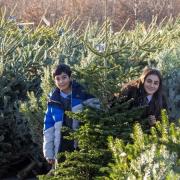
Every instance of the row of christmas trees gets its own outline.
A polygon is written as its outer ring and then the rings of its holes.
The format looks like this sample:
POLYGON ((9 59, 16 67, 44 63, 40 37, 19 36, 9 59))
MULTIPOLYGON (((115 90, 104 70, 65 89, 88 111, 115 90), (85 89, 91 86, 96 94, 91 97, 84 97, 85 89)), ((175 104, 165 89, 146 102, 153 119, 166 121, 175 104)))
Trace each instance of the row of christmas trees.
MULTIPOLYGON (((33 30, 27 28, 20 30, 14 21, 5 19, 5 15, 0 20, 0 52, 1 86, 0 90, 1 96, 0 110, 1 110, 0 122, 2 125, 0 140, 0 155, 2 156, 1 167, 1 175, 20 162, 23 153, 25 159, 35 160, 37 163, 42 157, 41 150, 37 150, 37 148, 33 141, 42 149, 42 142, 43 115, 46 107, 46 97, 53 85, 52 81, 51 72, 54 65, 60 63, 66 63, 72 66, 74 73, 74 78, 77 78, 81 83, 86 85, 91 93, 96 95, 100 99, 103 104, 103 110, 88 109, 75 117, 82 121, 82 126, 71 138, 75 138, 79 139, 79 150, 72 153, 65 153, 66 161, 61 164, 57 171, 57 175, 53 178, 80 179, 89 179, 107 177, 117 169, 117 174, 120 172, 128 177, 126 173, 137 170, 130 170, 131 163, 129 157, 133 156, 132 160, 138 158, 143 151, 148 151, 146 145, 144 149, 140 149, 136 155, 132 155, 130 150, 126 151, 129 148, 127 143, 133 144, 131 137, 133 130, 132 118, 139 115, 137 111, 131 111, 127 110, 127 104, 121 103, 113 108, 108 110, 107 103, 112 94, 118 90, 121 85, 129 80, 138 76, 141 69, 148 64, 161 67, 169 67, 165 64, 171 63, 171 69, 164 69, 164 75, 168 76, 175 68, 178 72, 180 61, 174 54, 166 62, 165 59, 167 54, 173 54, 179 52, 178 46, 179 40, 179 22, 170 21, 156 26, 155 19, 149 27, 139 24, 134 30, 130 31, 121 30, 113 34, 108 31, 110 23, 105 22, 100 28, 98 24, 89 24, 84 32, 74 31, 68 21, 62 21, 53 27, 40 27, 33 30), (124 144, 122 153, 127 155, 127 168, 123 169, 113 168, 113 166, 122 166, 121 162, 112 160, 121 157, 121 154, 115 154, 114 150, 119 149, 120 140, 113 141, 111 138, 108 143, 109 136, 122 139, 124 144), (5 149, 6 145, 9 149, 9 155, 5 149), (33 150, 27 145, 31 144, 33 150), (109 166, 109 162, 114 164, 109 166), (172 50, 167 52, 167 49, 172 50)), ((175 150, 179 145, 178 127, 173 130, 177 141, 164 153, 178 152, 175 150)), ((153 151, 160 151, 160 142, 151 147, 154 141, 148 140, 147 147, 156 149, 153 151)), ((179 153, 174 163, 171 167, 178 166, 179 153)), ((138 173, 132 173, 132 176, 139 177, 138 173)), ((172 176, 176 177, 176 172, 173 170, 172 176)), ((142 138, 147 136, 142 134, 142 138)), ((69 114, 71 117, 76 115, 69 114)))

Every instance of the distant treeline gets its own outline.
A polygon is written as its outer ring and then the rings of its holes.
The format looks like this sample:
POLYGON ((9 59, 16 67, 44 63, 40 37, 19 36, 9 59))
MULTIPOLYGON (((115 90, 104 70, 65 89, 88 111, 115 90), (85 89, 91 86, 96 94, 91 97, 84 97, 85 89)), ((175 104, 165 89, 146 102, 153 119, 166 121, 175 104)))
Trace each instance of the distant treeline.
POLYGON ((175 18, 179 15, 180 11, 180 0, 92 0, 37 0, 0 0, 0 7, 6 6, 7 12, 11 12, 14 8, 13 16, 17 16, 16 17, 18 21, 29 22, 34 22, 36 26, 41 22, 43 25, 42 16, 44 15, 51 25, 58 21, 58 19, 65 17, 72 17, 73 19, 77 17, 77 21, 74 23, 75 28, 81 24, 86 24, 88 20, 94 21, 98 21, 100 23, 104 21, 106 14, 112 21, 112 27, 113 31, 118 31, 127 21, 126 28, 129 29, 133 29, 137 21, 142 21, 148 24, 151 22, 153 17, 157 15, 157 23, 162 21, 165 18, 173 17, 175 18))

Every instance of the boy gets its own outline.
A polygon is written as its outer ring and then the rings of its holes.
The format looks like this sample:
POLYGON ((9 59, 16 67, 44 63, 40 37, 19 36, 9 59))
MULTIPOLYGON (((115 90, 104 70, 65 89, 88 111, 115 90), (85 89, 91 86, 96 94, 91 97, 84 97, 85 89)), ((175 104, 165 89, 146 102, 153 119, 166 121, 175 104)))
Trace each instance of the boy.
POLYGON ((74 130, 78 128, 79 125, 78 122, 67 117, 64 112, 67 111, 78 112, 82 110, 82 103, 89 104, 94 103, 94 99, 97 103, 96 99, 91 95, 87 94, 82 87, 76 82, 71 80, 71 71, 69 66, 64 64, 60 64, 54 69, 53 75, 56 87, 49 95, 48 105, 44 120, 44 133, 43 150, 44 156, 48 162, 48 163, 53 165, 57 159, 57 153, 65 151, 73 151, 77 146, 75 142, 64 139, 62 133, 61 135, 61 130, 62 126, 66 126, 74 130))

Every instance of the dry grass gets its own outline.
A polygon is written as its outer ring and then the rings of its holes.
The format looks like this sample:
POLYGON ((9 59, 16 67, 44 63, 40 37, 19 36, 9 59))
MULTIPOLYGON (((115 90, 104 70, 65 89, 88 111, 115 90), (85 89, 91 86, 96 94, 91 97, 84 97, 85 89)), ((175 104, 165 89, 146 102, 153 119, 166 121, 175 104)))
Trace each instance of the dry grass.
MULTIPOLYGON (((105 0, 44 0, 30 0, 32 1, 26 0, 0 0, 0 6, 6 6, 8 12, 17 4, 14 14, 16 16, 23 21, 28 22, 35 22, 36 26, 39 23, 43 14, 46 14, 46 18, 53 24, 55 22, 59 19, 65 16, 72 17, 72 18, 79 17, 79 19, 76 24, 77 25, 80 23, 86 23, 88 20, 97 21, 101 24, 105 18, 105 0)), ((136 20, 143 21, 147 23, 147 24, 151 22, 153 16, 158 15, 158 23, 165 17, 171 17, 169 16, 177 17, 180 12, 180 0, 107 0, 108 4, 107 7, 107 14, 112 20, 113 24, 113 28, 115 31, 122 27, 129 17, 129 23, 127 24, 127 28, 133 28, 135 24, 136 20)))

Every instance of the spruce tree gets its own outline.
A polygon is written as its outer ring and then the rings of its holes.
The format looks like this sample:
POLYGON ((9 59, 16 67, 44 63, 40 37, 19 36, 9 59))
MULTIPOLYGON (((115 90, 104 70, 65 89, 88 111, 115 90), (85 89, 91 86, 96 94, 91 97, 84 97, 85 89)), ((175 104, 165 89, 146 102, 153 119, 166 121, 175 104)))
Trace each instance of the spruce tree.
POLYGON ((151 128, 151 134, 144 134, 139 123, 134 126, 133 136, 133 142, 129 144, 125 144, 122 140, 118 139, 109 138, 109 146, 113 154, 114 163, 109 164, 109 175, 105 179, 142 179, 146 178, 161 179, 168 179, 170 178, 175 179, 179 179, 180 175, 179 169, 180 165, 179 161, 180 159, 179 149, 180 143, 180 139, 179 122, 177 126, 173 123, 169 124, 168 117, 165 111, 162 111, 162 121, 157 123, 155 127, 151 128))
POLYGON ((39 150, 37 146, 33 141, 27 120, 19 111, 19 105, 18 100, 21 95, 26 93, 26 84, 24 80, 20 74, 16 74, 12 71, 1 65, 0 84, 0 141, 0 160, 1 158, 0 167, 0 175, 1 177, 7 174, 13 173, 17 174, 23 167, 22 165, 26 166, 33 161, 38 164, 40 158, 39 154, 39 150))

